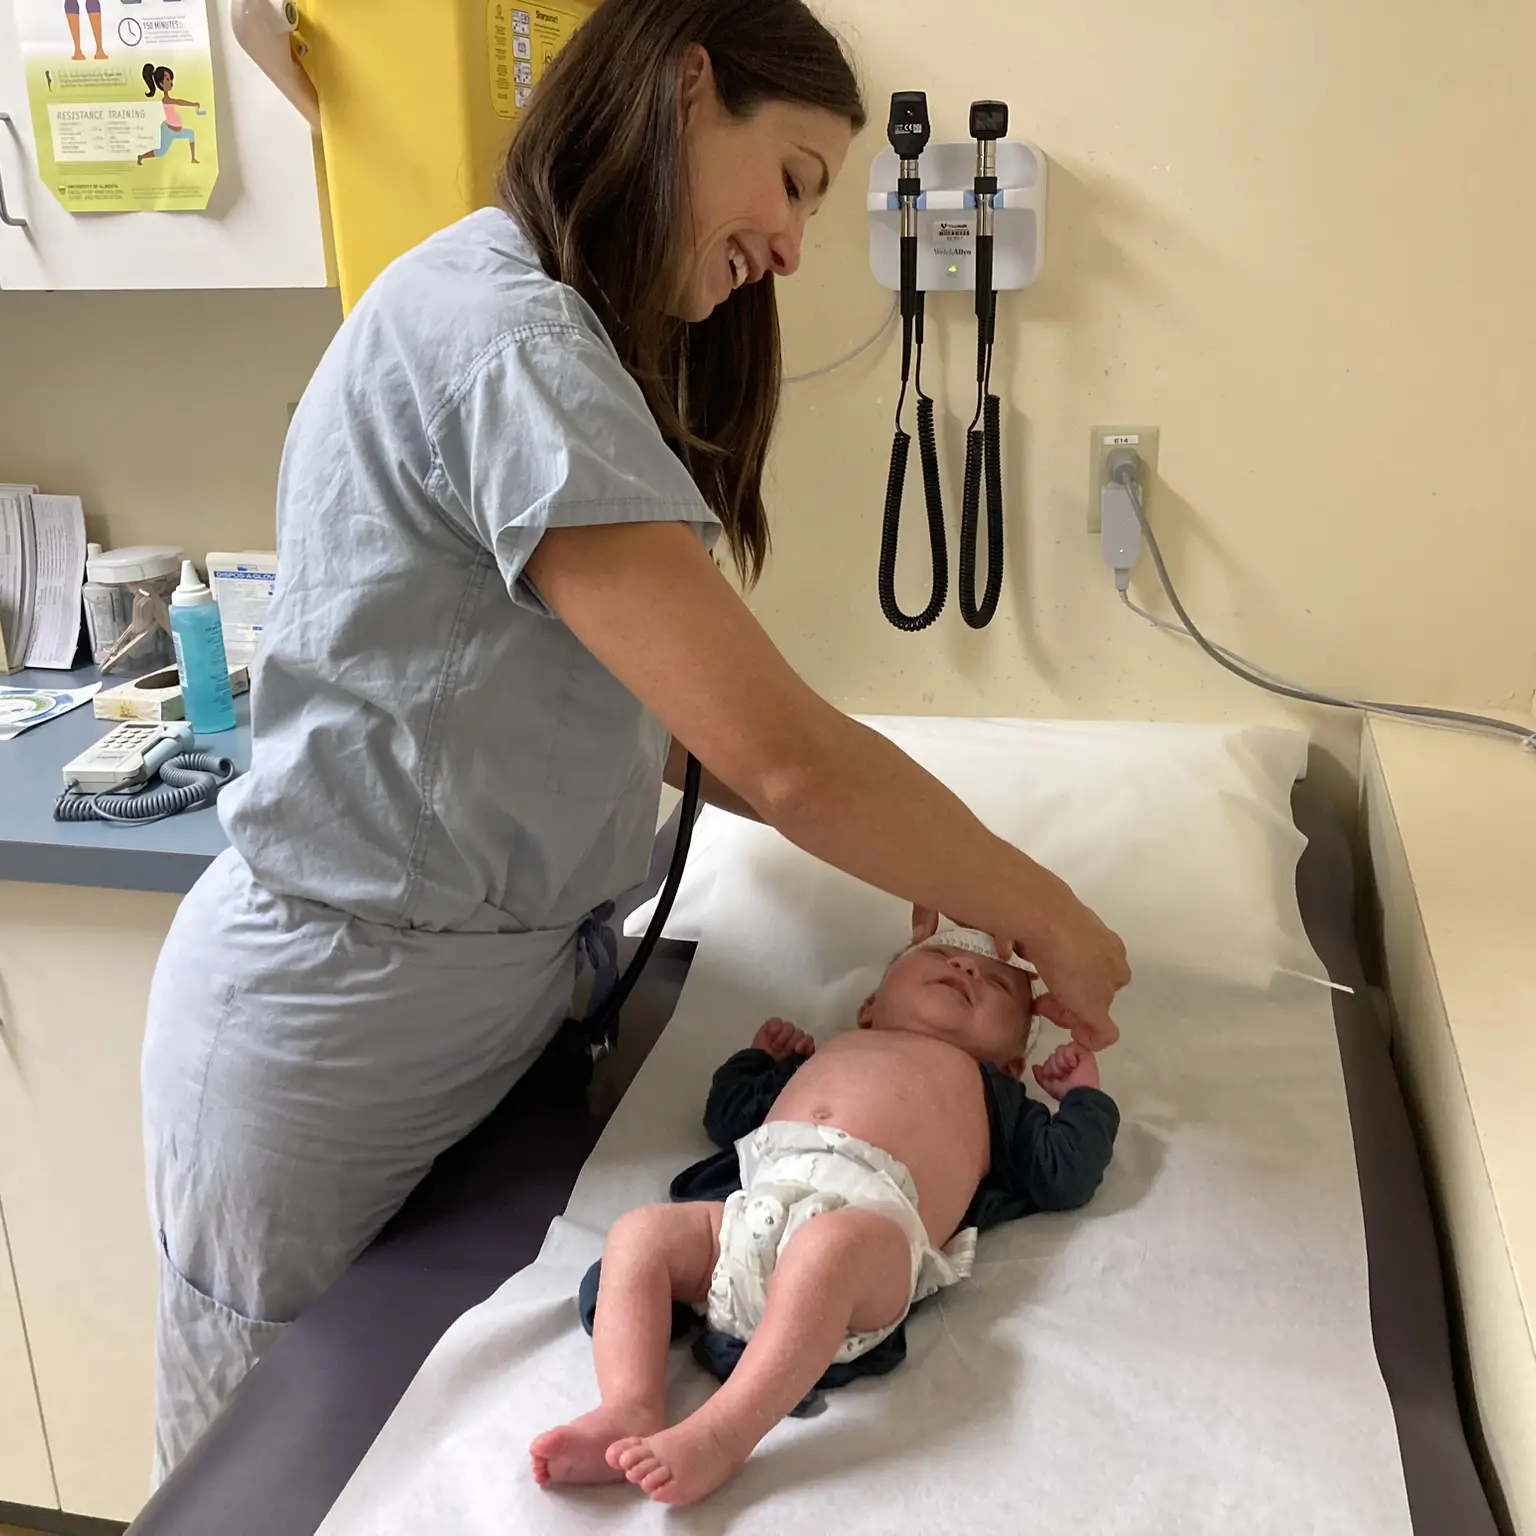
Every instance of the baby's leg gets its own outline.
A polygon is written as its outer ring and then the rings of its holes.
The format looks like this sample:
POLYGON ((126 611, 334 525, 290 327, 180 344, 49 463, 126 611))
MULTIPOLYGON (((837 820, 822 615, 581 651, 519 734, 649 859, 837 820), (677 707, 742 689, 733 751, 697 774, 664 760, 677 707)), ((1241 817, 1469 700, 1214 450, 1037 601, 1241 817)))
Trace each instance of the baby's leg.
POLYGON ((797 1405, 828 1367, 847 1333, 887 1328, 903 1315, 911 1300, 911 1254, 908 1237, 894 1221, 877 1213, 847 1207, 817 1216, 800 1227, 785 1246, 770 1281, 764 1315, 733 1374, 707 1404, 677 1426, 618 1443, 609 1458, 656 1501, 677 1504, 693 1503, 725 1482, 768 1431, 797 1405))
POLYGON ((705 1301, 718 1255, 718 1235, 723 1206, 717 1202, 648 1206, 628 1213, 615 1224, 606 1242, 594 1324, 594 1362, 602 1401, 599 1409, 538 1437, 529 1448, 536 1483, 621 1481, 626 1473, 604 1457, 613 1441, 654 1431, 665 1425, 664 1388, 673 1299, 699 1305, 705 1301))

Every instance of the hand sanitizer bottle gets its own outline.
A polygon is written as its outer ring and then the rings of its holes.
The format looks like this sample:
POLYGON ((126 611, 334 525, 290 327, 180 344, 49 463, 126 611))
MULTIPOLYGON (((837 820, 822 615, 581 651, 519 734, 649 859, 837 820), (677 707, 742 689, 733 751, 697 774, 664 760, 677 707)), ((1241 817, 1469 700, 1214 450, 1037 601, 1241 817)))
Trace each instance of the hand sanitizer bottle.
POLYGON ((220 616, 210 588, 200 580, 193 562, 184 560, 181 581, 172 596, 170 620, 186 717, 197 737, 234 730, 236 722, 220 616))

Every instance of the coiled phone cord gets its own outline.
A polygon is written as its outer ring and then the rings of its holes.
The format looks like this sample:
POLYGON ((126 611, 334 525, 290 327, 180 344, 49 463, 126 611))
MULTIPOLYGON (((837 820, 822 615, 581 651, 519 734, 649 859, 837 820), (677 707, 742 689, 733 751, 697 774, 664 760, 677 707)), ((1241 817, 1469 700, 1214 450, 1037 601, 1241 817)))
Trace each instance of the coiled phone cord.
POLYGON ((879 600, 886 619, 897 629, 911 633, 929 628, 940 616, 946 603, 948 580, 948 552, 938 454, 934 401, 923 391, 921 378, 924 337, 924 295, 917 293, 913 312, 903 317, 902 385, 895 418, 895 431, 885 502, 878 575, 879 600), (918 614, 909 614, 900 607, 895 590, 896 565, 907 470, 912 439, 901 424, 913 361, 914 335, 918 441, 930 547, 932 586, 928 605, 918 614))
POLYGON ((100 821, 140 825, 160 821, 194 808, 213 804, 220 792, 238 773, 231 759, 203 752, 188 752, 165 761, 159 769, 160 785, 132 794, 105 792, 95 794, 63 793, 55 804, 54 819, 60 822, 100 821))

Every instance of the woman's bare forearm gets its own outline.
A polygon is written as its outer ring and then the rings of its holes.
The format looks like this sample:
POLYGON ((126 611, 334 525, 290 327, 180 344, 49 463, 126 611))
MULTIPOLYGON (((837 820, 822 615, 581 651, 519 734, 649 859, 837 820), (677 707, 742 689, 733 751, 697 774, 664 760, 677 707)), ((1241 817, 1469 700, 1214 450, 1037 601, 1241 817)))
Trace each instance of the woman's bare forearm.
POLYGON ((989 831, 954 793, 881 735, 824 704, 825 717, 802 738, 798 771, 780 775, 758 809, 763 819, 805 851, 885 891, 984 931, 1021 938, 1049 927, 1055 905, 1073 900, 1068 886, 1021 851, 989 831))

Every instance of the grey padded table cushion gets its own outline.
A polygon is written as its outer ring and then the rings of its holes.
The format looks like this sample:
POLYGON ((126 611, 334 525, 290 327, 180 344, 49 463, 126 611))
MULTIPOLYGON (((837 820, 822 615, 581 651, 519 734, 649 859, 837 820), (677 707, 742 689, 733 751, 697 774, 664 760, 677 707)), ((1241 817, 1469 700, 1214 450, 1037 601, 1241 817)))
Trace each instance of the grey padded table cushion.
MULTIPOLYGON (((393 1223, 351 1270, 268 1352, 209 1431, 130 1528, 133 1536, 312 1536, 431 1349, 453 1321, 533 1259, 602 1129, 597 1120, 523 1101, 516 1090, 492 1118, 438 1163, 393 1223)), ((1395 1411, 1415 1536, 1495 1536, 1496 1529, 1464 1436, 1455 1389, 1440 1268, 1420 1164, 1382 1033, 1369 1004, 1354 935, 1354 877, 1348 843, 1334 816, 1302 785, 1295 796, 1296 820, 1310 841, 1298 873, 1298 894, 1310 937, 1333 978, 1358 990, 1355 998, 1335 993, 1335 1015, 1355 1140, 1370 1257, 1370 1300, 1377 1353, 1395 1411)), ((626 1013, 626 1030, 638 1017, 642 1035, 669 1016, 686 977, 690 947, 662 944, 626 1013)), ((669 843, 662 838, 652 874, 658 882, 669 843)))

